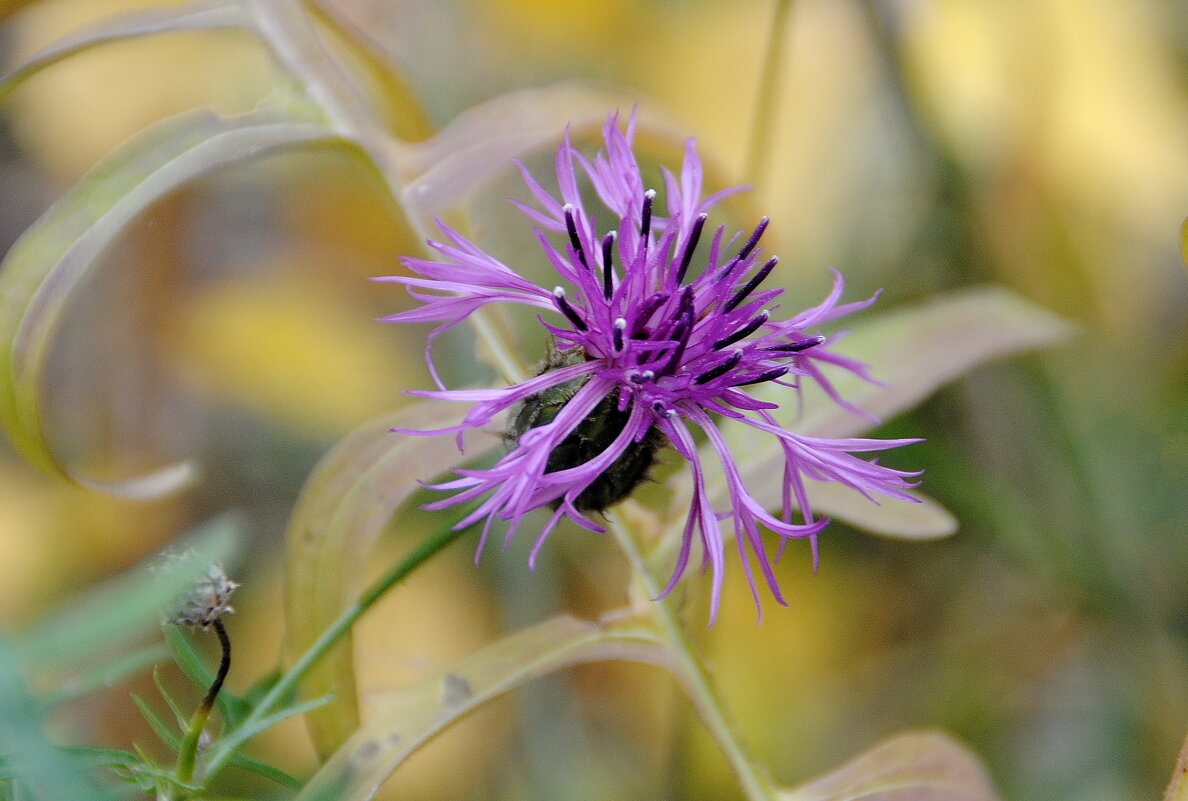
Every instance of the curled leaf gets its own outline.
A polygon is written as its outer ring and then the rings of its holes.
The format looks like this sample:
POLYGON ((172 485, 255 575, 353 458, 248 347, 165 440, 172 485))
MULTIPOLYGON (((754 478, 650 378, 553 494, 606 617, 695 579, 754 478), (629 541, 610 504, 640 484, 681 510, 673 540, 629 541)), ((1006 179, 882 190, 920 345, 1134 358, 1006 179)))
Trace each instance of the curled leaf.
MULTIPOLYGON (((342 612, 359 598, 365 578, 359 566, 367 563, 371 549, 394 514, 424 480, 444 472, 463 458, 451 436, 415 437, 390 433, 391 428, 433 429, 456 422, 458 411, 447 404, 422 402, 365 424, 340 441, 315 468, 297 500, 287 531, 286 616, 286 649, 293 658, 306 651, 342 612)), ((316 745, 324 754, 333 751, 357 727, 359 718, 350 640, 339 643, 310 673, 301 687, 308 698, 332 693, 334 700, 307 718, 316 745)), ((467 457, 481 453, 480 445, 490 447, 496 440, 487 437, 484 442, 473 441, 467 457)))
POLYGON ((660 665, 675 670, 668 650, 659 642, 651 626, 630 615, 622 615, 597 624, 562 615, 507 636, 445 670, 400 689, 376 695, 372 717, 340 747, 298 796, 299 801, 328 798, 344 801, 368 799, 403 761, 440 731, 479 706, 538 677, 585 662, 620 659, 660 665))
MULTIPOLYGON (((900 309, 856 323, 836 347, 840 353, 872 366, 872 372, 883 384, 873 384, 847 373, 829 376, 844 399, 883 420, 913 407, 944 384, 995 358, 1057 343, 1068 337, 1073 327, 1054 314, 1006 290, 992 287, 962 291, 913 307, 900 309)), ((956 519, 939 505, 917 493, 921 503, 879 498, 879 506, 839 485, 808 482, 810 499, 821 514, 843 520, 859 528, 884 535, 910 539, 931 539, 956 532, 956 519)), ((812 382, 805 382, 801 390, 803 405, 787 401, 788 390, 768 384, 752 392, 761 399, 782 402, 773 413, 784 428, 811 436, 852 437, 871 429, 874 423, 839 406, 812 382)), ((782 502, 783 453, 775 439, 743 425, 723 427, 733 452, 747 455, 740 463, 744 482, 764 505, 776 509, 782 502)), ((719 503, 726 497, 724 484, 716 479, 710 488, 719 503)))
MULTIPOLYGON (((888 419, 915 406, 942 386, 981 365, 1006 356, 1057 344, 1070 338, 1075 328, 1059 316, 1009 290, 994 286, 957 291, 927 302, 881 314, 857 324, 837 345, 838 352, 872 366, 872 374, 886 386, 868 383, 850 374, 838 375, 835 385, 843 398, 877 418, 888 419)), ((807 383, 804 390, 804 415, 795 420, 796 404, 785 405, 781 422, 793 430, 815 436, 842 437, 858 435, 872 427, 872 422, 829 402, 817 387, 807 383)))
POLYGON ((153 9, 104 19, 55 42, 18 66, 0 79, 0 101, 31 76, 52 65, 97 46, 122 40, 160 33, 245 26, 248 21, 240 6, 221 0, 209 0, 172 8, 153 9))
POLYGON ((308 10, 319 22, 336 35, 335 40, 355 59, 375 86, 376 111, 398 139, 413 141, 425 139, 432 133, 433 127, 413 90, 413 83, 404 76, 401 66, 369 32, 351 22, 338 7, 324 4, 311 4, 308 10))
POLYGON ((129 497, 152 497, 177 489, 193 477, 195 468, 187 463, 172 464, 148 476, 110 483, 77 476, 60 463, 47 439, 42 416, 41 387, 47 356, 65 309, 83 278, 95 267, 102 253, 129 223, 160 198, 188 182, 224 166, 286 148, 343 145, 342 140, 321 125, 277 119, 265 112, 228 119, 206 111, 181 115, 147 129, 95 167, 18 239, 0 265, 0 356, 0 428, 23 456, 42 468, 99 491, 129 497))
POLYGON ((997 797, 982 766, 970 752, 945 735, 937 732, 913 732, 898 735, 870 749, 831 773, 793 790, 779 791, 778 801, 997 801, 997 797))
MULTIPOLYGON (((466 110, 432 138, 412 146, 403 163, 401 180, 405 187, 400 199, 410 218, 419 219, 425 230, 430 230, 433 218, 464 202, 471 193, 519 159, 545 147, 554 146, 567 126, 575 139, 596 133, 605 122, 607 110, 632 108, 637 100, 625 93, 573 82, 508 93, 466 110)), ((638 118, 638 136, 669 143, 675 153, 681 149, 685 134, 653 114, 641 112, 638 118)))

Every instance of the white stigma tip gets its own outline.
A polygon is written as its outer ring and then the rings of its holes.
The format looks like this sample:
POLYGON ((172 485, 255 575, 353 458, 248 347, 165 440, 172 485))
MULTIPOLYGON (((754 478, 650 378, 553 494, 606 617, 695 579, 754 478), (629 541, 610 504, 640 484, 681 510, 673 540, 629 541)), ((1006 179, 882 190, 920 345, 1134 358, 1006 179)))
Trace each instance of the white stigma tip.
POLYGON ((556 286, 552 293, 555 298, 560 299, 564 299, 566 294, 564 289, 560 286, 556 286))
POLYGON ((571 203, 567 203, 562 206, 563 213, 571 214, 575 211, 575 207, 571 203))
POLYGON ((614 322, 614 327, 621 331, 625 330, 627 326, 627 322, 625 318, 619 316, 614 322))
POLYGON ((655 198, 657 193, 655 189, 649 189, 644 193, 647 198, 651 199, 655 198))

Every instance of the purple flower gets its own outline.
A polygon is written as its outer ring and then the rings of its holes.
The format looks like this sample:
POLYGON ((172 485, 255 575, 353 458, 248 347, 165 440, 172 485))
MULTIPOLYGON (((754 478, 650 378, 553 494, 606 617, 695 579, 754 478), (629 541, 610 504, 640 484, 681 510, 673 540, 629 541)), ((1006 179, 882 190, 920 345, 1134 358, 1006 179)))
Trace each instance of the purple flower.
POLYGON ((815 333, 819 326, 870 304, 876 299, 838 305, 844 282, 837 272, 832 292, 822 303, 781 321, 774 319, 781 289, 762 286, 780 260, 763 256, 759 243, 769 220, 765 218, 748 234, 724 238, 724 227, 706 231, 707 210, 739 186, 702 198, 702 166, 690 138, 679 178, 664 170, 666 216, 658 213, 655 190, 645 188, 632 147, 634 114, 623 133, 614 114, 604 127, 605 150, 590 160, 572 148, 567 135, 556 156, 558 199, 520 167, 539 208, 519 206, 535 224, 540 247, 559 278, 556 287, 537 286, 440 221, 446 242, 429 241, 441 260, 404 259, 416 276, 380 279, 404 284, 423 305, 384 319, 399 322, 436 322, 425 353, 439 390, 413 393, 424 397, 473 404, 460 425, 438 431, 400 431, 411 435, 458 433, 488 426, 497 415, 511 408, 508 452, 490 469, 459 469, 457 478, 431 487, 454 493, 427 509, 481 500, 458 526, 485 520, 476 560, 496 519, 509 522, 505 545, 526 513, 545 507, 554 510, 532 547, 529 565, 562 516, 596 532, 604 530, 590 517, 623 499, 645 478, 659 448, 669 445, 692 466, 693 495, 668 593, 685 571, 696 539, 713 576, 711 622, 717 611, 725 556, 720 520, 732 521, 744 570, 759 604, 753 560, 778 603, 783 603, 760 528, 774 532, 781 548, 789 538, 808 538, 817 560, 816 536, 829 521, 814 517, 804 479, 840 482, 867 496, 907 498, 908 474, 853 456, 918 440, 822 439, 785 431, 770 413, 778 405, 753 398, 747 388, 770 381, 795 391, 802 380, 816 381, 834 401, 849 408, 820 371, 828 363, 866 377, 864 366, 830 351, 828 337, 815 333), (527 381, 499 389, 445 390, 428 353, 434 337, 487 304, 514 303, 541 309, 540 320, 556 342, 541 372, 527 381), (774 516, 749 492, 718 426, 749 425, 777 439, 784 454, 783 514, 774 516), (730 502, 726 509, 712 509, 695 432, 701 431, 723 472, 730 502), (580 195, 579 177, 587 179, 612 220, 601 228, 580 195))

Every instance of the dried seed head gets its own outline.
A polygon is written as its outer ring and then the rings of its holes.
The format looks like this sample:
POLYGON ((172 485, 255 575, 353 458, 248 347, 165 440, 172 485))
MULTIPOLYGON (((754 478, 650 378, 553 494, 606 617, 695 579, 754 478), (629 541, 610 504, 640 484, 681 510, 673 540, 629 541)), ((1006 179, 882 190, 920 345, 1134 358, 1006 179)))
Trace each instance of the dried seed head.
MULTIPOLYGON (((225 615, 235 612, 229 604, 229 599, 239 584, 229 579, 221 565, 213 564, 193 584, 190 590, 181 597, 173 608, 166 613, 164 623, 185 626, 208 628, 225 615)), ((193 558, 196 554, 191 550, 180 555, 166 554, 162 565, 155 572, 166 574, 175 571, 180 564, 193 558)))

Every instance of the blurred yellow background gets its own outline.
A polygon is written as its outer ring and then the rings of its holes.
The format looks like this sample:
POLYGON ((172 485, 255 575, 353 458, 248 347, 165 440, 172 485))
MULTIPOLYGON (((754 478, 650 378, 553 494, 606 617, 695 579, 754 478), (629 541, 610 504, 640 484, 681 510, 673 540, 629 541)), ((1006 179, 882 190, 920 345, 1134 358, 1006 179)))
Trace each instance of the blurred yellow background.
MULTIPOLYGON (((772 248, 792 267, 790 304, 819 297, 830 266, 844 271, 853 298, 886 288, 876 311, 974 283, 1001 283, 1075 321, 1081 334, 1061 349, 984 368, 879 432, 929 440, 895 457, 897 467, 926 468, 923 488, 961 518, 956 538, 924 545, 881 540, 836 525, 824 536, 819 574, 793 552, 778 568, 790 609, 769 606, 759 629, 740 570, 730 570, 722 615, 709 632, 695 580, 689 622, 750 746, 781 782, 795 783, 827 770, 886 734, 907 727, 944 727, 983 757, 1004 799, 1103 801, 1156 798, 1169 776, 1188 718, 1188 289, 1179 245, 1188 205, 1188 16, 1178 0, 795 0, 771 102, 756 109, 775 11, 772 2, 695 0, 322 0, 321 6, 365 33, 395 62, 438 128, 472 105, 513 89, 575 79, 620 86, 679 121, 731 180, 753 184, 753 205, 774 218, 772 248), (767 119, 769 150, 748 160, 754 120, 767 119)), ((204 483, 183 497, 146 505, 112 501, 47 479, 0 450, 0 625, 22 625, 73 592, 154 552, 185 526, 230 507, 246 509, 254 527, 231 633, 239 647, 229 685, 240 690, 276 664, 281 634, 281 533, 300 484, 326 448, 363 420, 406 401, 401 391, 429 386, 418 331, 372 322, 411 303, 403 294, 366 279, 399 271, 398 255, 417 248, 369 172, 341 155, 297 155, 233 168, 169 196, 121 237, 72 313, 50 377, 53 433, 74 456, 113 474, 189 454, 203 462, 204 483)), ((399 772, 386 790, 391 798, 712 799, 740 797, 726 765, 668 679, 653 667, 596 665, 533 684, 449 733, 399 772)), ((0 111, 0 250, 104 154, 152 122, 192 107, 247 111, 277 77, 261 47, 246 34, 212 30, 117 43, 72 58, 29 80, 0 111)), ((375 609, 360 631, 362 693, 405 682, 560 609, 590 615, 619 603, 624 570, 610 541, 568 529, 554 537, 536 573, 527 572, 523 543, 472 566, 468 545, 457 546, 375 609)), ((51 0, 12 10, 0 46, 7 67, 90 20, 157 2, 51 0)), ((125 746, 153 738, 132 719, 123 686, 70 725, 93 741, 125 746)), ((300 726, 290 721, 256 753, 300 774, 314 759, 300 726)), ((429 527, 410 513, 373 567, 376 573, 429 527)), ((444 343, 458 357, 451 381, 483 380, 463 337, 444 343)))

